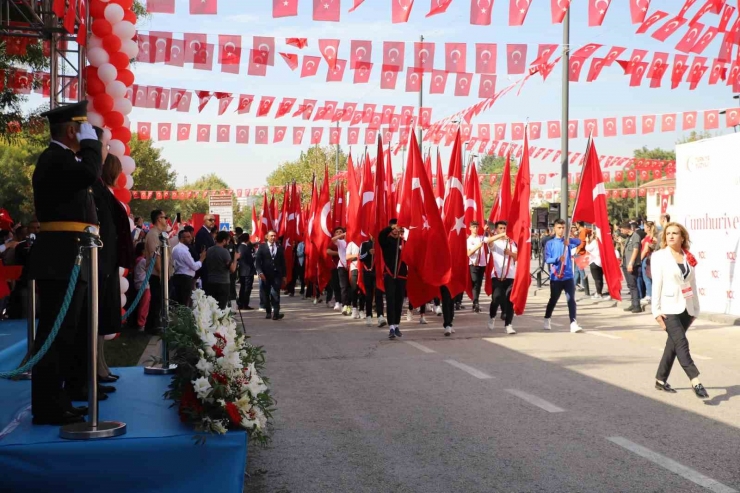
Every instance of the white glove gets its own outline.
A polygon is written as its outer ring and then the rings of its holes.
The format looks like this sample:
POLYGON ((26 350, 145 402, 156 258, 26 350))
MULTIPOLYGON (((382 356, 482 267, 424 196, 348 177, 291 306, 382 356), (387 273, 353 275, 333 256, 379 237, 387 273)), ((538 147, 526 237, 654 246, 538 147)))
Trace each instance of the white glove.
POLYGON ((93 127, 90 123, 82 123, 80 126, 80 131, 76 134, 78 141, 87 140, 97 140, 97 135, 93 127))

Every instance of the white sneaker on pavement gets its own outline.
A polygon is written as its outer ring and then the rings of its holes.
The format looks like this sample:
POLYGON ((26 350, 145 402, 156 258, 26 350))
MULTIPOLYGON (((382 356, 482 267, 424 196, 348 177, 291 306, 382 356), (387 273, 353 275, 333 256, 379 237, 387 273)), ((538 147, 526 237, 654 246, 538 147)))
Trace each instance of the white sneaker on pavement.
POLYGON ((372 326, 372 316, 367 316, 366 319, 366 326, 372 326))
POLYGON ((442 315, 443 313, 441 306, 437 306, 435 309, 435 314, 438 315, 442 315))
POLYGON ((495 329, 495 317, 493 318, 489 318, 488 324, 488 329, 492 331, 495 329))
POLYGON ((379 316, 378 319, 378 327, 383 327, 387 325, 387 322, 384 316, 379 316))
POLYGON ((360 317, 359 312, 357 308, 352 308, 352 318, 355 319, 359 319, 360 317))
POLYGON ((412 322, 413 320, 413 313, 411 310, 407 310, 406 316, 406 320, 409 322, 412 322))
POLYGON ((420 318, 420 324, 424 325, 428 324, 427 323, 426 319, 424 315, 421 315, 420 318))
POLYGON ((595 294, 591 296, 591 299, 596 300, 601 300, 602 298, 602 296, 598 294, 595 294))
POLYGON ((516 334, 516 332, 513 328, 512 325, 507 325, 506 328, 506 333, 510 335, 516 334))
POLYGON ((338 311, 342 310, 342 306, 341 303, 337 302, 336 302, 333 307, 334 311, 338 311))
POLYGON ((570 329, 571 333, 579 333, 583 332, 583 329, 578 325, 577 321, 573 321, 570 325, 570 329))
POLYGON ((451 327, 448 326, 444 328, 444 335, 446 336, 450 336, 453 332, 451 327))
POLYGON ((544 324, 543 329, 547 331, 550 331, 551 329, 551 319, 547 318, 544 319, 544 324))

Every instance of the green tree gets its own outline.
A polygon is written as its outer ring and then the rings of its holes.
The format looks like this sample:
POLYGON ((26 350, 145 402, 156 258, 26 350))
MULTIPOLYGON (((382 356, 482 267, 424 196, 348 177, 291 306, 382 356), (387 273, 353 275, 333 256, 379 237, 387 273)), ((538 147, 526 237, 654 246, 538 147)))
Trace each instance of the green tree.
MULTIPOLYGON (((478 170, 478 175, 489 175, 493 174, 497 175, 496 181, 492 186, 489 179, 484 179, 481 185, 481 192, 483 200, 484 210, 485 211, 490 211, 497 196, 499 191, 500 185, 502 181, 502 174, 505 166, 506 158, 497 156, 485 155, 481 161, 478 170)), ((511 181, 512 193, 516 175, 518 171, 518 162, 515 158, 511 158, 511 181)), ((484 217, 487 217, 487 213, 484 212, 484 217)))
MULTIPOLYGON (((268 186, 277 186, 281 187, 292 182, 302 185, 302 195, 304 201, 310 198, 311 188, 311 181, 315 175, 319 181, 323 179, 325 165, 328 169, 330 178, 336 174, 336 146, 324 147, 315 146, 306 151, 301 153, 297 160, 283 163, 267 177, 268 186)), ((347 156, 339 149, 339 171, 345 171, 347 167, 347 156)), ((283 195, 280 191, 276 196, 276 200, 283 195)))
POLYGON ((31 179, 35 166, 35 151, 27 147, 12 145, 0 145, 0 207, 5 208, 16 222, 28 223, 34 214, 33 192, 31 183, 31 179))
MULTIPOLYGON (((171 164, 161 157, 161 151, 153 147, 151 141, 140 141, 135 133, 130 141, 131 155, 136 165, 133 175, 134 184, 132 190, 144 191, 175 190, 177 174, 172 168, 171 164)), ((170 200, 157 200, 153 197, 149 200, 132 200, 130 204, 132 215, 137 216, 142 216, 145 221, 149 221, 151 211, 159 209, 171 212, 176 203, 170 200)))

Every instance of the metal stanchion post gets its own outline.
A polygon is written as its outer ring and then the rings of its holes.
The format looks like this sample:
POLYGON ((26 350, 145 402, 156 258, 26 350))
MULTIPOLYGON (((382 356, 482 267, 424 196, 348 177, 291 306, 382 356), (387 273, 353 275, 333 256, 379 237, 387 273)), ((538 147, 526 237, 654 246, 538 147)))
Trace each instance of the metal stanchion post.
POLYGON ((160 238, 161 242, 161 264, 160 273, 162 298, 161 317, 161 328, 162 332, 161 343, 161 347, 162 361, 161 366, 149 366, 144 369, 145 374, 165 375, 174 373, 177 365, 169 363, 169 352, 165 337, 168 328, 169 316, 169 261, 168 236, 166 232, 163 232, 160 238))
POLYGON ((98 234, 98 228, 90 226, 86 230, 86 240, 88 244, 82 247, 88 249, 89 261, 89 276, 88 299, 89 308, 88 317, 89 331, 88 350, 88 422, 76 423, 63 426, 60 430, 60 437, 66 439, 73 439, 84 440, 119 436, 126 433, 126 424, 118 421, 99 421, 97 369, 97 348, 99 315, 98 296, 99 285, 98 280, 98 249, 101 245, 98 234))
MULTIPOLYGON (((29 278, 27 288, 28 293, 26 298, 27 302, 27 349, 26 360, 33 356, 36 326, 36 305, 35 280, 29 278)), ((32 379, 32 370, 30 369, 27 371, 20 375, 19 379, 24 380, 28 380, 32 379)))

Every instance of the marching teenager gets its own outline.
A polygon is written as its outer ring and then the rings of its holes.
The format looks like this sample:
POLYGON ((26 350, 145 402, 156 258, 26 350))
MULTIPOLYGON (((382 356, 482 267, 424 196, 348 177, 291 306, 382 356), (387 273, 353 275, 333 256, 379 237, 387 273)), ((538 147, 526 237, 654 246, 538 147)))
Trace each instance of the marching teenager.
POLYGON ((360 290, 358 286, 359 278, 359 256, 360 250, 358 245, 353 242, 349 242, 346 248, 346 258, 349 268, 349 303, 351 306, 351 318, 356 319, 361 319, 360 311, 365 308, 365 299, 364 295, 360 290))
POLYGON ((661 249, 653 253, 651 257, 652 291, 651 295, 652 313, 658 323, 667 334, 665 349, 657 371, 655 389, 671 393, 677 392, 667 383, 674 362, 676 358, 690 380, 695 393, 700 398, 710 397, 699 379, 699 372, 691 357, 686 332, 700 312, 700 306, 696 290, 695 267, 697 263, 693 255, 688 251, 689 235, 685 228, 679 223, 671 222, 665 225, 661 234, 661 249))
POLYGON ((362 272, 366 295, 365 313, 366 317, 366 326, 372 326, 372 316, 373 298, 375 301, 375 305, 378 323, 378 327, 383 327, 387 325, 384 315, 384 306, 383 293, 377 289, 376 284, 374 260, 374 239, 371 235, 369 240, 362 243, 360 248, 359 259, 362 264, 362 272))
POLYGON ((570 253, 570 249, 580 244, 580 240, 576 238, 565 238, 565 222, 562 218, 554 222, 555 237, 548 241, 545 248, 545 263, 550 265, 550 298, 547 304, 544 325, 544 330, 551 330, 551 317, 554 309, 563 291, 565 291, 570 321, 570 332, 575 333, 582 332, 582 328, 577 324, 576 317, 575 286, 573 272, 573 262, 570 253))
POLYGON ((347 278, 346 284, 348 288, 348 278, 346 270, 346 242, 344 242, 344 231, 340 226, 333 229, 332 243, 327 250, 327 254, 333 263, 331 274, 330 286, 327 289, 327 306, 330 307, 330 300, 333 295, 335 301, 334 308, 335 311, 341 311, 342 315, 349 315, 348 308, 343 287, 340 268, 344 266, 344 273, 347 278))
POLYGON ((408 271, 406 264, 400 259, 403 242, 403 228, 398 227, 396 219, 390 219, 390 225, 379 233, 378 241, 381 248, 385 265, 384 281, 388 308, 389 339, 394 339, 402 336, 399 326, 402 312, 408 271))
POLYGON ((472 221, 469 226, 471 233, 468 238, 467 243, 467 253, 469 260, 469 264, 470 276, 472 284, 473 306, 473 312, 480 313, 479 301, 480 293, 485 274, 486 263, 485 240, 484 236, 479 235, 479 225, 477 221, 472 221))
POLYGON ((488 326, 489 330, 494 330, 497 312, 499 307, 504 315, 506 333, 511 335, 516 334, 512 324, 514 314, 513 305, 510 300, 510 296, 516 272, 517 250, 516 245, 507 236, 507 221, 497 221, 494 226, 494 235, 486 239, 490 250, 493 264, 491 273, 492 279, 492 300, 490 305, 488 326))

